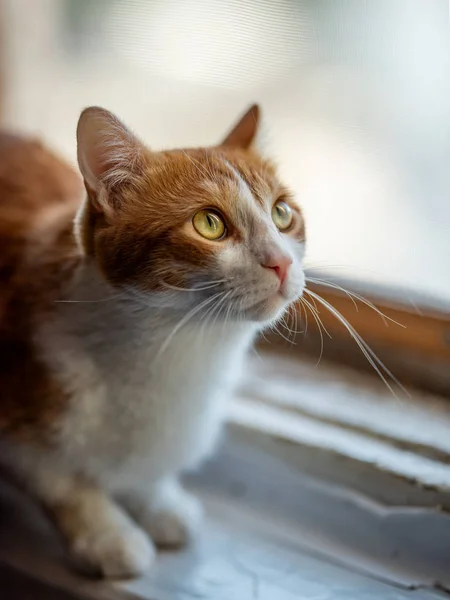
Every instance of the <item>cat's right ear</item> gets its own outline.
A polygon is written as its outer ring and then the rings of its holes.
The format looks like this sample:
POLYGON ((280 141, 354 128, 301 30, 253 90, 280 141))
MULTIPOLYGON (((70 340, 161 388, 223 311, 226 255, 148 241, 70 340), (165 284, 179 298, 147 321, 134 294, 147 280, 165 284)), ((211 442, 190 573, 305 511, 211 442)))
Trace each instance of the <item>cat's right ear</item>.
POLYGON ((102 212, 109 213, 113 210, 114 200, 114 191, 120 185, 133 180, 141 169, 143 161, 144 147, 140 141, 120 120, 107 110, 99 107, 89 107, 82 112, 77 126, 77 155, 79 167, 84 179, 89 198, 94 209, 102 212))

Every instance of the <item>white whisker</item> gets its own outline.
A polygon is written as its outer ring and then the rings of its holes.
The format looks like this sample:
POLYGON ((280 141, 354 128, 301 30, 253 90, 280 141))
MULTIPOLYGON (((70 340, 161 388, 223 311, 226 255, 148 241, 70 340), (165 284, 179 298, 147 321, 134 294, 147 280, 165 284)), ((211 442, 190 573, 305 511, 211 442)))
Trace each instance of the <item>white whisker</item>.
POLYGON ((305 315, 305 319, 304 321, 305 325, 303 333, 304 338, 306 337, 308 329, 308 314, 306 308, 304 304, 304 298, 300 298, 299 303, 300 308, 302 312, 302 316, 305 315))
POLYGON ((191 288, 184 288, 172 285, 162 280, 160 282, 163 286, 167 288, 175 291, 194 292, 208 290, 218 286, 222 283, 226 281, 225 279, 220 279, 222 280, 212 281, 202 287, 198 287, 194 286, 191 288))
MULTIPOLYGON (((295 338, 297 331, 290 328, 286 320, 286 314, 284 314, 280 317, 279 322, 279 324, 288 332, 288 336, 292 336, 292 340, 291 337, 289 338, 291 343, 296 346, 295 338)), ((288 308, 288 312, 289 314, 289 310, 288 308)))
POLYGON ((317 294, 309 290, 304 290, 308 295, 312 296, 327 309, 330 313, 334 315, 339 322, 345 327, 355 341, 365 357, 394 396, 394 397, 399 398, 386 378, 385 374, 390 377, 393 382, 409 397, 411 395, 378 357, 370 347, 338 310, 333 307, 330 303, 317 294))
POLYGON ((380 316, 386 326, 388 325, 387 320, 403 328, 406 328, 406 326, 398 322, 387 315, 381 311, 378 307, 368 300, 359 294, 352 291, 350 291, 335 283, 320 279, 307 277, 305 281, 319 284, 339 290, 346 294, 352 301, 357 311, 358 311, 358 307, 355 299, 358 300, 373 310, 380 316))
MULTIPOLYGON (((312 299, 314 303, 314 308, 303 296, 303 300, 320 324, 324 332, 331 340, 332 338, 331 334, 328 331, 320 317, 319 312, 319 310, 314 300, 315 299, 312 299)), ((304 289, 306 293, 309 293, 309 290, 304 289)))
POLYGON ((324 340, 321 327, 321 323, 323 327, 323 325, 317 314, 317 312, 313 307, 310 302, 309 302, 304 298, 302 298, 302 302, 306 305, 305 306, 309 308, 318 328, 319 334, 320 335, 321 347, 319 357, 317 362, 316 365, 317 366, 319 365, 323 355, 324 345, 324 340))
POLYGON ((295 345, 295 342, 294 342, 283 334, 277 327, 274 323, 271 327, 272 330, 274 331, 281 337, 290 344, 295 345))
POLYGON ((158 359, 161 355, 167 348, 173 338, 180 329, 196 314, 206 306, 221 296, 225 292, 220 292, 208 298, 196 306, 185 315, 178 323, 167 337, 162 345, 155 358, 158 359))
POLYGON ((106 298, 99 299, 93 300, 77 300, 73 299, 61 300, 56 300, 53 302, 58 303, 102 303, 121 298, 126 297, 126 293, 122 293, 106 298))

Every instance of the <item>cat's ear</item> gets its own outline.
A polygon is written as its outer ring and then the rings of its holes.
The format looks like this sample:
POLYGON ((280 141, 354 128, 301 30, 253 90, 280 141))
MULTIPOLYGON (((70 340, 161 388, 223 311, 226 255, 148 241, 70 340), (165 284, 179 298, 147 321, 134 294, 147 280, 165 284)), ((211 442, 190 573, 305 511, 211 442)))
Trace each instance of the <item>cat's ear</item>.
POLYGON ((224 146, 233 147, 244 149, 253 149, 260 153, 264 150, 261 138, 262 129, 261 126, 261 112, 258 105, 254 103, 238 121, 227 135, 220 145, 224 146))
POLYGON ((89 195, 97 210, 105 210, 110 203, 109 197, 117 186, 133 180, 139 172, 142 166, 145 149, 143 145, 125 125, 109 111, 99 107, 89 107, 82 112, 77 126, 77 154, 79 167, 84 179, 89 195))

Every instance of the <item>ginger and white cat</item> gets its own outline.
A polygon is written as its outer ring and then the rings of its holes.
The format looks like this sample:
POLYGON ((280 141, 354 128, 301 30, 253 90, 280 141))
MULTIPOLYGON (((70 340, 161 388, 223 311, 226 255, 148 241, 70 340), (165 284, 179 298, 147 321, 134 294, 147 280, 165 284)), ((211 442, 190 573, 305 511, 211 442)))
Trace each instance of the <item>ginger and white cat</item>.
POLYGON ((202 511, 198 501, 181 488, 178 474, 195 466, 213 449, 221 427, 226 400, 233 390, 247 351, 258 331, 277 320, 303 292, 304 223, 300 209, 276 175, 275 167, 256 148, 259 111, 254 105, 220 145, 206 148, 152 152, 107 110, 93 107, 82 112, 78 127, 78 160, 87 193, 85 200, 77 174, 40 144, 0 133, 0 462, 45 508, 65 540, 76 565, 109 578, 141 574, 153 562, 155 546, 177 546, 186 542, 198 529, 202 511))

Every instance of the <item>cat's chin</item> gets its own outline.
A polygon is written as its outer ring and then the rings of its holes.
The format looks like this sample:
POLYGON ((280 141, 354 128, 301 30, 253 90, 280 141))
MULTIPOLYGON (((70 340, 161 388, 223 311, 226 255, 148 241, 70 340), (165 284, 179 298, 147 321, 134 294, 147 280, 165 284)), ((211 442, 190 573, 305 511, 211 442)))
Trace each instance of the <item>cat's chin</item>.
POLYGON ((245 312, 245 317, 250 321, 258 323, 263 328, 268 327, 279 319, 284 314, 295 299, 291 300, 287 299, 282 293, 278 292, 273 296, 265 300, 261 301, 249 308, 245 312))

